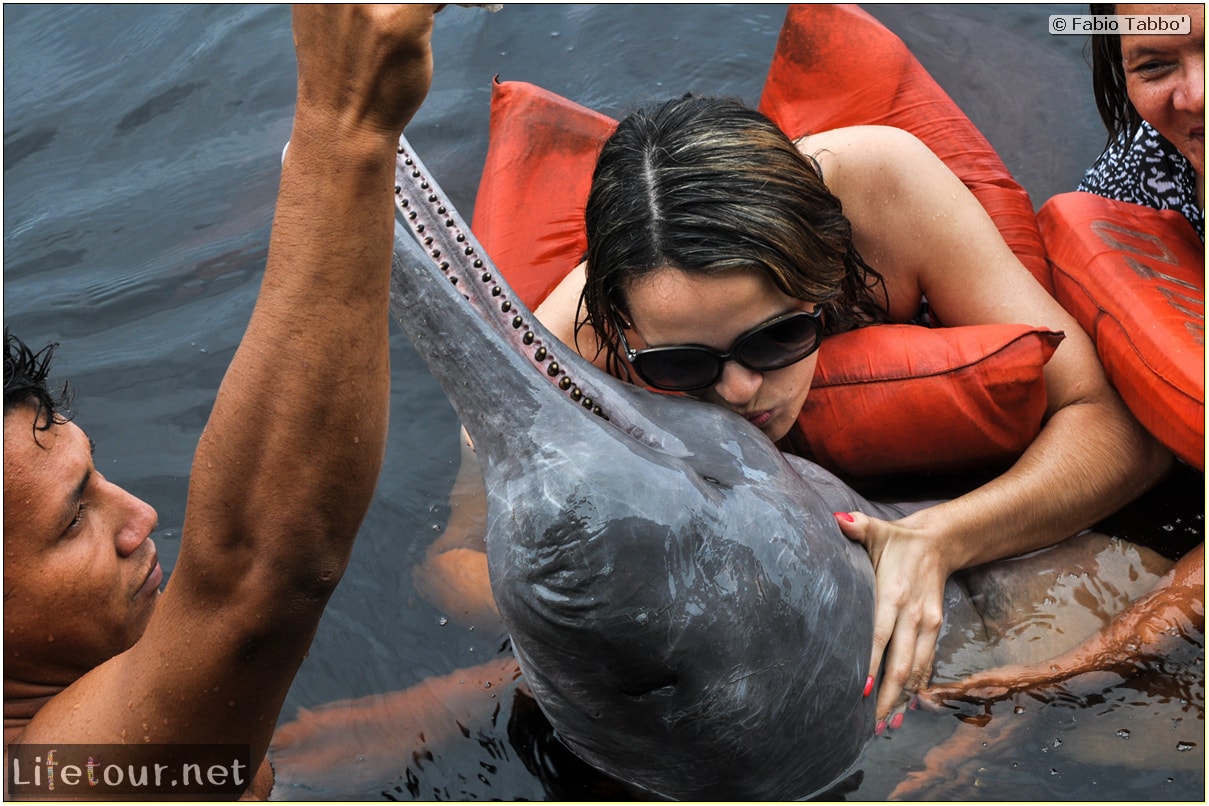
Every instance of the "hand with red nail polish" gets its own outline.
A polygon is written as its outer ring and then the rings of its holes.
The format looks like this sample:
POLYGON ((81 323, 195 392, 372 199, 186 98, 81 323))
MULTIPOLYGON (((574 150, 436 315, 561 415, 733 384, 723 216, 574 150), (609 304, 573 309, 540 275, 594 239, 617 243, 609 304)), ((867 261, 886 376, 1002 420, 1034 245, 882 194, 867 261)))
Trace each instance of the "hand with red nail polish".
POLYGON ((896 707, 905 706, 906 697, 927 685, 930 680, 936 642, 943 619, 943 594, 946 580, 953 569, 949 565, 952 553, 939 550, 936 531, 916 525, 913 521, 920 513, 895 521, 883 521, 858 512, 834 512, 834 516, 843 535, 866 548, 872 561, 876 580, 876 599, 870 676, 880 681, 875 712, 878 719, 887 721, 896 707))

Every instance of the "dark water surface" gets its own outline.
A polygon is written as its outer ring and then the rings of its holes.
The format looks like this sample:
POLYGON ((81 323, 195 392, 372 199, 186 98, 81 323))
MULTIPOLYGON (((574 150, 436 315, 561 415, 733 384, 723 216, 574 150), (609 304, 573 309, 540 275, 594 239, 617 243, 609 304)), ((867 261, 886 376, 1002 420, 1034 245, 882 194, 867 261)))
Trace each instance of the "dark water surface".
MULTIPOLYGON (((191 457, 223 373, 246 326, 265 259, 282 146, 289 136, 295 69, 286 6, 17 6, 4 7, 4 322, 31 345, 61 341, 57 374, 76 385, 78 421, 97 442, 96 464, 106 476, 157 506, 161 523, 155 537, 166 571, 176 562, 191 457)), ((785 11, 783 5, 512 5, 495 15, 452 6, 439 16, 434 39, 437 67, 432 91, 408 136, 468 221, 486 147, 491 76, 530 81, 615 116, 637 103, 690 90, 757 101, 785 11)), ((391 437, 382 478, 350 564, 290 695, 283 715, 330 700, 394 690, 496 657, 504 637, 454 626, 416 594, 410 571, 448 518, 448 494, 457 464, 457 423, 438 387, 396 330, 391 437)), ((1103 142, 1079 38, 1047 35, 1047 14, 1079 12, 1082 6, 885 6, 867 8, 901 36, 991 141, 1036 203, 1073 187, 1103 142)), ((1031 728, 960 770, 949 798, 1014 799, 1204 799, 1203 647, 1183 668, 1150 688, 1143 680, 1109 689, 1094 700, 1029 703, 1038 717, 1031 728), (1136 721, 1168 720, 1172 741, 1143 749, 1128 740, 1136 721), (1175 748, 1191 734, 1192 748, 1175 748)), ((496 729, 430 759, 399 758, 397 775, 365 789, 367 798, 541 799, 575 794, 592 783, 517 726, 537 721, 505 704, 496 729)), ((1104 530, 1149 542, 1196 543, 1203 535, 1203 475, 1183 473, 1153 496, 1131 507, 1104 530)), ((954 725, 952 717, 913 713, 902 729, 874 742, 847 797, 882 799, 954 725)), ((1009 703, 995 708, 995 717, 1010 718, 1009 703)))

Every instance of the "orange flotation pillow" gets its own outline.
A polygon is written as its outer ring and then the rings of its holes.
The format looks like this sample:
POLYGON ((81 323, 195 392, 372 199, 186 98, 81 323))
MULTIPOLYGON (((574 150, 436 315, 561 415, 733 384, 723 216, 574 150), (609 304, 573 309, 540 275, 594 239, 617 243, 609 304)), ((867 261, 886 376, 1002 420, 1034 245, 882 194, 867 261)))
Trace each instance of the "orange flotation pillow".
POLYGON ((786 438, 793 453, 809 458, 838 473, 851 477, 913 472, 951 472, 1009 465, 1036 436, 1047 406, 1042 368, 1063 338, 1062 334, 1021 325, 1000 324, 934 329, 911 325, 877 325, 828 337, 820 348, 814 383, 796 425, 786 438))
POLYGON ((1046 289, 1053 292, 1045 252, 1027 191, 1017 184, 991 145, 915 58, 899 37, 857 6, 831 5, 794 5, 788 10, 758 107, 792 138, 854 125, 887 125, 910 131, 935 153, 967 186, 991 216, 1012 251, 1046 289))
POLYGON ((537 86, 521 82, 498 82, 493 83, 488 150, 472 219, 472 230, 521 300, 533 311, 581 260, 586 249, 584 214, 596 160, 603 143, 616 127, 616 121, 537 86))
POLYGON ((1074 191, 1053 197, 1039 210, 1038 219, 1052 267, 1056 299, 1073 315, 1093 339, 1107 375, 1139 422, 1177 456, 1204 471, 1204 381, 1205 367, 1204 246, 1188 221, 1177 211, 1159 210, 1074 191))

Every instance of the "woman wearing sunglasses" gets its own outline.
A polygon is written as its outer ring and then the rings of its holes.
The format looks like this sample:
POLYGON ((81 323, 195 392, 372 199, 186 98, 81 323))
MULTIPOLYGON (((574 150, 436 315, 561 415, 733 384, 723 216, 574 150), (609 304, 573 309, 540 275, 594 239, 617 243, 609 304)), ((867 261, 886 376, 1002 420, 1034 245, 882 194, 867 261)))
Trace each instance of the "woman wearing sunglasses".
POLYGON ((809 135, 794 143, 761 114, 726 100, 686 97, 632 114, 621 122, 600 155, 586 209, 587 257, 544 302, 536 314, 565 342, 612 373, 658 389, 683 392, 740 413, 775 441, 783 441, 795 426, 828 334, 884 322, 932 321, 951 326, 984 323, 1024 323, 1065 331, 1066 338, 1045 368, 1048 403, 1045 426, 1033 444, 1007 472, 965 495, 890 523, 855 513, 836 513, 843 534, 867 547, 876 572, 877 600, 870 688, 880 669, 879 729, 900 725, 907 695, 928 684, 941 621, 943 585, 952 571, 1057 543, 1117 509, 1155 483, 1171 459, 1137 424, 1108 384, 1086 335, 1017 260, 982 207, 951 171, 913 136, 894 128, 862 126, 809 135))

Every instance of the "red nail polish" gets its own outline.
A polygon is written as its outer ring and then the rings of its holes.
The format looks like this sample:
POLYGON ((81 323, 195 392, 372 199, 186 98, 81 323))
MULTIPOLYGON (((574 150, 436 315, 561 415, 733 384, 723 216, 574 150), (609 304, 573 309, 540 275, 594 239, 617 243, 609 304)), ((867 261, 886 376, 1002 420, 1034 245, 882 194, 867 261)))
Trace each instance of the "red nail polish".
POLYGON ((854 523, 855 521, 854 517, 850 514, 846 512, 834 512, 833 514, 836 518, 850 523, 854 523))
POLYGON ((904 714, 900 711, 892 717, 889 723, 890 729, 895 730, 899 729, 903 722, 904 714))
POLYGON ((874 678, 870 674, 867 678, 863 693, 863 697, 868 697, 872 692, 874 685, 874 678))
POLYGON ((875 727, 875 735, 879 736, 883 735, 886 729, 886 722, 883 720, 878 720, 875 727))

